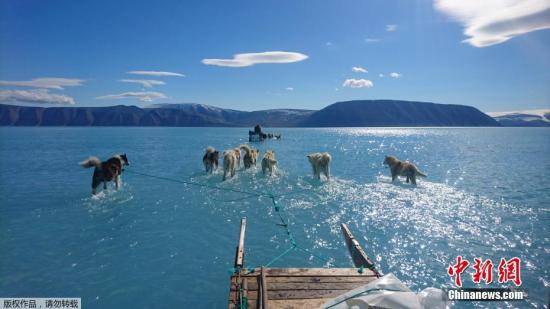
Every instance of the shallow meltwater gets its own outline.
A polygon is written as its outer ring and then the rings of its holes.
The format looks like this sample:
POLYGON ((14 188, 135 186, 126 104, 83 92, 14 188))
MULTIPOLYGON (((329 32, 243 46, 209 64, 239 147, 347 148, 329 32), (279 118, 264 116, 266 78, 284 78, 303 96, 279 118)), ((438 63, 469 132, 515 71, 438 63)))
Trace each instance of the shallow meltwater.
MULTIPOLYGON (((207 176, 200 159, 207 145, 220 150, 233 148, 247 141, 245 129, 146 128, 1 128, 0 169, 2 176, 13 180, 9 186, 1 182, 0 233, 0 288, 6 295, 61 296, 82 297, 84 307, 151 307, 160 302, 169 307, 225 307, 240 218, 247 217, 245 266, 252 267, 272 263, 271 267, 353 267, 340 231, 340 223, 346 223, 381 272, 394 274, 415 291, 432 286, 438 288, 455 287, 446 269, 459 255, 473 262, 473 258, 491 259, 496 266, 501 258, 521 257, 522 285, 530 293, 527 301, 503 303, 474 303, 478 307, 542 307, 547 303, 549 261, 550 181, 545 173, 550 167, 550 159, 539 155, 550 152, 549 130, 495 129, 404 129, 394 128, 280 129, 283 139, 252 145, 261 151, 274 150, 278 163, 274 176, 263 175, 260 163, 250 169, 239 168, 235 177, 222 182, 222 170, 207 176), (90 196, 91 170, 82 169, 76 163, 90 155, 106 157, 120 151, 127 153, 132 164, 122 176, 122 189, 116 192, 112 186, 96 196, 90 196), (388 170, 381 164, 386 154, 416 163, 429 178, 420 178, 416 187, 402 180, 392 183, 388 170), (306 154, 327 150, 333 157, 330 180, 314 180, 306 154), (292 244, 289 236, 280 224, 279 213, 287 220, 293 238, 302 250, 294 250, 279 258, 292 244), (118 145, 106 145, 100 136, 111 134, 118 145), (30 159, 29 148, 46 150, 30 159), (82 133, 91 137, 86 144, 82 144, 82 133), (541 163, 537 167, 530 164, 536 159, 541 163)), ((461 276, 466 287, 473 287, 470 269, 461 276)), ((459 307, 469 307, 472 303, 455 303, 459 307)), ((511 286, 493 283, 484 287, 511 286)))
MULTIPOLYGON (((434 285, 439 288, 454 287, 446 271, 457 256, 490 259, 497 264, 502 257, 522 256, 523 271, 546 285, 540 273, 545 273, 545 269, 536 266, 545 253, 533 246, 532 229, 520 230, 514 228, 515 221, 530 222, 533 227, 541 223, 536 211, 493 200, 478 194, 473 194, 444 183, 437 183, 422 179, 417 186, 405 183, 404 179, 392 182, 391 177, 379 175, 372 184, 337 178, 319 181, 309 176, 292 177, 280 169, 274 177, 258 176, 254 169, 243 173, 230 181, 238 187, 276 195, 277 205, 284 209, 294 235, 299 235, 297 244, 308 246, 314 254, 302 254, 302 260, 296 257, 281 261, 276 266, 319 266, 348 267, 352 265, 343 244, 340 227, 341 223, 347 223, 362 241, 368 254, 376 261, 377 267, 385 273, 393 273, 415 291, 434 285)), ((227 211, 227 202, 242 210, 242 216, 249 216, 250 210, 234 204, 248 199, 247 207, 255 207, 253 218, 262 224, 277 225, 270 200, 261 196, 223 199, 227 192, 208 192, 207 203, 221 212, 227 211)), ((266 232, 264 242, 257 249, 259 254, 273 244, 273 255, 290 246, 288 238, 276 232, 271 238, 266 232)), ((469 280, 464 278, 465 286, 475 286, 469 280)), ((506 306, 518 306, 507 302, 506 306)), ((475 306, 485 306, 482 302, 475 306)), ((469 272, 463 276, 472 276, 469 272)))

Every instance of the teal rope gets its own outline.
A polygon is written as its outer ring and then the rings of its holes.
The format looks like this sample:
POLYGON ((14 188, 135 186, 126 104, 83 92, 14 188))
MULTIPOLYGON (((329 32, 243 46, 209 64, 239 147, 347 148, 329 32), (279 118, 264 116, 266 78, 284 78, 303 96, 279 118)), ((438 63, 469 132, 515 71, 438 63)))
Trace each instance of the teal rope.
MULTIPOLYGON (((221 202, 232 202, 239 201, 254 197, 268 197, 271 201, 275 211, 277 214, 280 222, 276 225, 283 227, 287 236, 291 243, 291 246, 279 255, 273 258, 266 264, 263 266, 268 267, 291 252, 296 250, 300 250, 326 263, 330 266, 332 263, 329 258, 324 257, 298 245, 289 227, 289 221, 283 215, 284 210, 276 201, 276 195, 271 193, 246 191, 230 188, 225 188, 213 185, 190 181, 181 180, 167 177, 153 175, 136 171, 126 170, 126 172, 162 180, 184 184, 208 188, 223 191, 227 191, 249 195, 246 197, 230 200, 221 200, 221 202)), ((289 196, 306 191, 309 189, 304 189, 296 192, 291 192, 286 194, 282 194, 277 197, 289 196)), ((239 270, 232 268, 233 273, 239 270)))
POLYGON ((266 264, 263 266, 268 267, 270 266, 278 260, 285 256, 286 255, 290 252, 294 250, 296 247, 297 246, 293 245, 282 253, 277 256, 271 260, 266 264))
POLYGON ((245 197, 233 199, 228 200, 224 200, 212 198, 212 200, 216 201, 217 202, 229 203, 234 202, 240 201, 252 198, 254 198, 257 196, 245 196, 245 197))
POLYGON ((320 260, 321 260, 330 265, 334 265, 333 264, 330 260, 330 259, 325 257, 318 254, 316 254, 311 251, 300 246, 297 246, 297 249, 301 250, 307 253, 320 260))
POLYGON ((261 196, 268 196, 268 193, 256 192, 252 192, 246 191, 230 188, 225 188, 217 186, 196 182, 191 181, 187 181, 171 178, 160 176, 153 175, 135 171, 125 170, 126 172, 144 176, 164 180, 179 183, 196 186, 208 188, 223 191, 228 191, 260 197, 261 196))

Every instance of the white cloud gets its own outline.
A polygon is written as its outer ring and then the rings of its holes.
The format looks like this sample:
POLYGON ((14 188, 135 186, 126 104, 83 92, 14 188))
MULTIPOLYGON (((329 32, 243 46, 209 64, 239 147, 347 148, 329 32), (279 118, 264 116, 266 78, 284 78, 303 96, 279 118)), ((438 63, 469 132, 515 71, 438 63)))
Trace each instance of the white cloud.
POLYGON ((151 76, 164 77, 185 77, 185 75, 180 73, 171 72, 161 71, 130 71, 126 73, 128 74, 141 75, 151 76))
POLYGON ((294 52, 274 51, 267 51, 269 52, 252 53, 248 53, 238 54, 234 55, 232 59, 203 59, 202 63, 207 65, 211 65, 227 67, 242 67, 251 66, 256 64, 269 63, 290 63, 295 62, 302 61, 308 58, 308 56, 303 54, 294 52))
POLYGON ((49 93, 49 90, 45 89, 33 89, 29 90, 0 90, 0 102, 20 102, 31 103, 54 104, 75 104, 75 100, 71 97, 65 95, 55 94, 49 93))
POLYGON ((396 79, 399 78, 403 77, 402 76, 402 74, 395 72, 391 72, 390 74, 389 72, 389 76, 396 79))
POLYGON ((381 78, 385 77, 384 76, 384 74, 380 73, 379 76, 381 78))
POLYGON ((326 42, 325 45, 328 46, 332 46, 333 44, 333 43, 329 41, 330 42, 326 42))
POLYGON ((168 97, 162 93, 156 92, 124 92, 126 93, 108 95, 97 97, 95 98, 98 99, 105 99, 107 100, 112 99, 110 100, 122 99, 137 98, 139 101, 144 102, 150 102, 156 99, 163 99, 168 97))
POLYGON ((465 27, 463 32, 468 38, 462 41, 476 47, 485 47, 497 44, 502 43, 514 37, 533 31, 550 28, 550 1, 546 0, 463 0, 459 1, 451 0, 434 0, 435 8, 457 20, 465 27))
POLYGON ((0 81, 0 85, 5 86, 14 86, 31 87, 38 88, 57 89, 61 90, 64 87, 81 86, 84 81, 80 79, 58 78, 51 78, 47 77, 45 78, 37 78, 26 81, 3 81, 5 80, 0 81))
POLYGON ((375 43, 380 42, 380 39, 378 38, 366 38, 365 41, 367 43, 375 43))
POLYGON ((342 85, 343 87, 358 88, 369 88, 373 87, 373 82, 369 80, 363 79, 346 79, 342 85))
POLYGON ((368 73, 368 70, 366 68, 360 67, 354 67, 356 66, 352 67, 352 70, 353 72, 368 73))
POLYGON ((144 87, 149 88, 151 88, 156 85, 165 85, 165 82, 156 80, 151 80, 133 79, 121 79, 120 82, 135 83, 140 84, 144 87))
POLYGON ((292 87, 291 87, 284 88, 288 91, 294 91, 294 88, 292 87))
POLYGON ((386 31, 391 32, 396 31, 398 26, 398 25, 393 24, 390 24, 386 25, 386 31))

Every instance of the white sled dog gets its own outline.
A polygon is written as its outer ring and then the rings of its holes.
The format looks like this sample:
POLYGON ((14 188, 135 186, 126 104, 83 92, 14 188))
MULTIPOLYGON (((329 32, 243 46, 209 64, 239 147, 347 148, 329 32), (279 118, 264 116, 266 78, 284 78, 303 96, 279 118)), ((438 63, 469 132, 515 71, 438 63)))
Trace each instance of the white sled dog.
POLYGON ((331 160, 331 155, 326 152, 322 153, 314 153, 307 155, 307 157, 312 167, 314 176, 318 179, 321 179, 321 173, 323 173, 328 180, 330 177, 330 167, 329 167, 331 160))
POLYGON ((227 178, 227 176, 232 177, 236 174, 235 173, 237 165, 237 156, 235 152, 235 149, 230 149, 232 150, 227 150, 223 152, 223 162, 224 172, 222 180, 225 181, 227 178))
POLYGON ((262 160, 262 173, 265 174, 267 170, 269 171, 270 175, 272 175, 274 170, 277 163, 277 161, 275 157, 274 151, 270 150, 268 150, 264 155, 263 159, 262 160))

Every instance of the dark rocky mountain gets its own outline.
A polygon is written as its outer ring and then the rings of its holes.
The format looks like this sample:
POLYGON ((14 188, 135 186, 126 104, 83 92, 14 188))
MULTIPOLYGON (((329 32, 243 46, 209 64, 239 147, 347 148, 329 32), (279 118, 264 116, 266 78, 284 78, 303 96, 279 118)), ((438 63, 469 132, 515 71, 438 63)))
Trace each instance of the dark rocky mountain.
POLYGON ((352 101, 335 103, 319 111, 292 109, 279 109, 255 111, 250 112, 226 109, 196 103, 180 104, 157 104, 142 108, 134 106, 86 107, 40 107, 28 106, 0 105, 0 125, 5 126, 199 126, 243 126, 250 127, 257 124, 267 127, 298 127, 365 126, 499 126, 497 122, 487 115, 472 107, 459 105, 449 105, 419 102, 380 100, 369 100, 367 101, 352 101))
POLYGON ((292 109, 277 109, 254 111, 250 112, 227 109, 201 104, 193 103, 186 103, 184 104, 156 104, 146 107, 146 109, 171 109, 182 110, 189 114, 200 115, 211 120, 215 120, 221 123, 225 123, 229 126, 252 126, 258 123, 270 127, 292 127, 296 126, 315 111, 310 110, 292 109))
POLYGON ((352 127, 375 126, 500 126, 497 122, 489 116, 471 106, 440 104, 422 102, 387 100, 359 100, 353 101, 339 102, 328 106, 321 110, 314 113, 302 123, 303 126, 320 127, 352 127))

